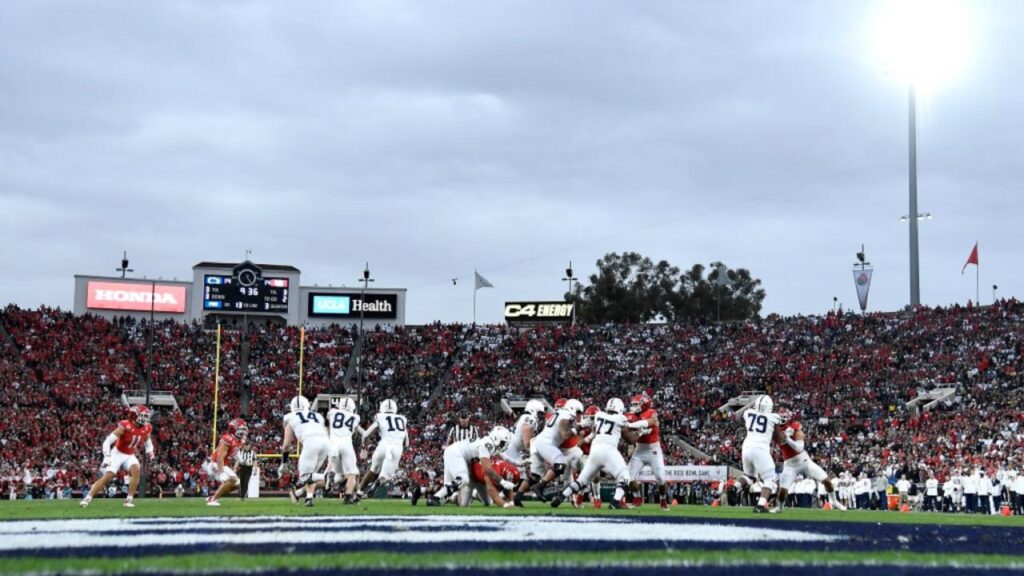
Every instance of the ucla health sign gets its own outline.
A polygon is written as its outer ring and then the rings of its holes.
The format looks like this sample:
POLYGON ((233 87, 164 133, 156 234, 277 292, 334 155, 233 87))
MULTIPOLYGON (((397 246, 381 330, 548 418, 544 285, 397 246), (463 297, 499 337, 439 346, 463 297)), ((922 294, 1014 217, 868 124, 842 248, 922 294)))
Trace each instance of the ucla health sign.
POLYGON ((357 293, 310 293, 308 301, 308 313, 309 317, 352 319, 360 318, 390 320, 397 319, 397 312, 398 298, 396 294, 366 293, 363 298, 357 293))

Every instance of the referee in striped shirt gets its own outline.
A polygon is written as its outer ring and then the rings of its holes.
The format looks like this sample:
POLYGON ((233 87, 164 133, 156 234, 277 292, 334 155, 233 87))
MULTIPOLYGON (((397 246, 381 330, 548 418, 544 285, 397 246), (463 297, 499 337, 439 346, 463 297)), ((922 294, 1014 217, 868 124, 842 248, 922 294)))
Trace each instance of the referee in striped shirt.
POLYGON ((476 441, 479 437, 479 430, 477 426, 470 424, 470 417, 468 413, 463 412, 459 414, 458 422, 450 427, 447 437, 446 446, 462 440, 476 441))
POLYGON ((255 451, 250 443, 246 440, 236 453, 236 461, 238 465, 239 486, 241 499, 245 500, 247 496, 249 484, 256 458, 255 451))

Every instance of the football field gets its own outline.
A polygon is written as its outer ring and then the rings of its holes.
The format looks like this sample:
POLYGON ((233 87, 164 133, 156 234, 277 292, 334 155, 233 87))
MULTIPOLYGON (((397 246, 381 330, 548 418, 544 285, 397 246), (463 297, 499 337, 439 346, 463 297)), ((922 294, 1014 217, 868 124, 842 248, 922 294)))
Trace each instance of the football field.
POLYGON ((488 574, 523 574, 523 568, 542 568, 546 574, 581 573, 599 568, 602 574, 675 573, 714 574, 865 574, 865 568, 880 574, 995 574, 1024 571, 1024 521, 1017 517, 878 512, 832 512, 791 509, 780 515, 755 515, 747 508, 714 508, 681 505, 666 513, 651 505, 627 511, 561 508, 555 511, 545 504, 530 502, 525 509, 411 507, 408 502, 370 500, 351 507, 334 500, 318 500, 313 508, 297 506, 284 499, 225 500, 221 508, 208 508, 202 499, 139 500, 135 509, 125 509, 119 500, 96 500, 89 509, 80 509, 75 501, 0 501, 0 572, 45 574, 145 572, 150 573, 293 573, 428 574, 455 573, 469 569, 488 574))

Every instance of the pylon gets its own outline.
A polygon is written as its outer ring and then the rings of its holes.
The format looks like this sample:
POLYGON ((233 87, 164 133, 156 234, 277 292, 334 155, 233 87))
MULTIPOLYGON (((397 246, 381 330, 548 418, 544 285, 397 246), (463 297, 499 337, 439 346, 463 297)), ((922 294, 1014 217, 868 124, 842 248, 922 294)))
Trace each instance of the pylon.
POLYGON ((904 503, 900 508, 900 512, 910 512, 910 508, 908 504, 904 503))
POLYGON ((832 510, 832 508, 831 504, 827 501, 826 501, 823 506, 822 508, 827 511, 832 510))

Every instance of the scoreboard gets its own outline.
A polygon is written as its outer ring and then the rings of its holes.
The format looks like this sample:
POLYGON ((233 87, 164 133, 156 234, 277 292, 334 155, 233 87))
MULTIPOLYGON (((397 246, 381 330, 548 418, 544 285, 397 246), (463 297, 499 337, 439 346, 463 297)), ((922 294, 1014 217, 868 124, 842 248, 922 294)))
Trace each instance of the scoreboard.
POLYGON ((204 278, 203 295, 203 309, 208 311, 288 313, 289 305, 289 279, 281 277, 263 277, 260 268, 243 265, 234 270, 232 275, 205 274, 204 278))

